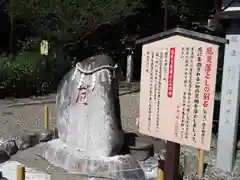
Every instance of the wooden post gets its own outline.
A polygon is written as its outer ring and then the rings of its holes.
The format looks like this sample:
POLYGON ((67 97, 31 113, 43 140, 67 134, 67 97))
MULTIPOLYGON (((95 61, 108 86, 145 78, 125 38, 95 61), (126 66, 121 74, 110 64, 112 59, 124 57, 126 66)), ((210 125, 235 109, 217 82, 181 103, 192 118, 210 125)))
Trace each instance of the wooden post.
POLYGON ((166 147, 166 157, 164 171, 164 180, 175 180, 179 175, 179 164, 180 148, 180 144, 168 141, 167 140, 166 147))
POLYGON ((49 109, 48 105, 45 105, 44 108, 44 126, 46 131, 49 130, 49 109))
POLYGON ((204 150, 200 149, 199 152, 199 159, 198 170, 198 174, 199 178, 202 178, 203 177, 204 167, 204 150))
POLYGON ((17 180, 25 180, 25 167, 23 166, 18 166, 17 169, 17 180))

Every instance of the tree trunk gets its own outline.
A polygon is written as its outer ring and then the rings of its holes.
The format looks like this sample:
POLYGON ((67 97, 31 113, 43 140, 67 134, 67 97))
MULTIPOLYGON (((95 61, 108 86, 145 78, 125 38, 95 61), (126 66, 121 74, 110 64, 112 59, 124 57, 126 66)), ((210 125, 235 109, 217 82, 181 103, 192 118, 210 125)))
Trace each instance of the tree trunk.
POLYGON ((8 13, 10 24, 9 40, 9 49, 10 55, 13 55, 13 28, 14 24, 13 22, 12 7, 12 0, 9 0, 8 9, 8 13))

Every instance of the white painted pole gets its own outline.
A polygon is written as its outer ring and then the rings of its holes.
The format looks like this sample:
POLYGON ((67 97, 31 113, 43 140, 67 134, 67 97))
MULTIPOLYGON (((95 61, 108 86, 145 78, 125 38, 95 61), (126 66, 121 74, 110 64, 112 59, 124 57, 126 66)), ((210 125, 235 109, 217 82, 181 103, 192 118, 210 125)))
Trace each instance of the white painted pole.
POLYGON ((224 64, 222 85, 221 100, 220 116, 219 127, 218 139, 217 154, 217 162, 216 167, 226 172, 230 172, 232 171, 235 159, 236 142, 238 122, 239 104, 239 91, 240 69, 240 28, 236 28, 232 27, 227 34, 225 38, 229 40, 229 44, 225 44, 225 51, 224 64))
POLYGON ((126 78, 127 84, 130 84, 132 82, 133 76, 133 53, 131 52, 127 57, 127 71, 126 78))

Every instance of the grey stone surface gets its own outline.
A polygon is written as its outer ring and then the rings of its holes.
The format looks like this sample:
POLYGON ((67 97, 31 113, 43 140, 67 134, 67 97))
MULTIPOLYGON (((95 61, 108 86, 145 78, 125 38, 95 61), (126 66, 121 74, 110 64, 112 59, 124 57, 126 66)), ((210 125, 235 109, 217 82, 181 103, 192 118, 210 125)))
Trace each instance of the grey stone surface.
POLYGON ((32 133, 28 132, 24 132, 26 133, 21 133, 21 134, 16 136, 15 141, 19 149, 19 150, 23 150, 27 148, 32 147, 36 145, 40 142, 38 136, 38 134, 33 132, 32 133))
POLYGON ((77 63, 75 67, 62 79, 58 89, 56 105, 57 117, 57 125, 59 137, 68 147, 66 148, 77 149, 87 156, 104 156, 106 157, 118 154, 123 144, 123 132, 121 127, 118 91, 116 88, 118 83, 116 77, 114 76, 115 72, 114 63, 112 59, 105 55, 99 55, 90 57, 81 62, 77 63))
POLYGON ((229 28, 226 32, 226 38, 229 42, 225 47, 224 65, 222 79, 222 86, 221 95, 222 93, 220 104, 221 102, 220 109, 219 125, 218 134, 218 142, 217 165, 216 163, 217 168, 220 168, 225 171, 232 171, 234 163, 234 158, 236 150, 236 140, 238 135, 239 109, 240 100, 239 95, 240 75, 239 77, 240 72, 239 65, 240 67, 240 62, 239 60, 240 54, 239 48, 240 44, 239 40, 240 36, 237 32, 235 35, 232 31, 239 31, 240 28, 236 29, 235 24, 230 24, 229 28), (235 56, 230 53, 234 51, 236 54, 235 56), (238 40, 234 41, 231 39, 235 38, 238 40), (231 93, 228 92, 231 91, 231 93))
POLYGON ((0 149, 0 163, 2 163, 10 159, 9 155, 8 154, 4 149, 0 149))
POLYGON ((42 152, 42 157, 48 160, 51 164, 55 164, 56 166, 61 167, 68 171, 70 173, 78 173, 98 177, 102 177, 114 179, 131 180, 145 180, 144 173, 135 159, 128 155, 115 156, 111 157, 103 157, 89 156, 88 158, 84 152, 77 151, 67 147, 60 139, 56 139, 44 144, 41 146, 42 152))
POLYGON ((144 161, 148 159, 149 157, 153 156, 153 144, 150 142, 145 140, 139 139, 137 138, 134 145, 130 145, 129 147, 130 149, 130 153, 133 158, 139 161, 144 161))
POLYGON ((105 55, 99 55, 90 57, 81 62, 77 63, 75 67, 63 78, 58 88, 56 102, 57 126, 59 139, 48 142, 43 146, 43 150, 42 156, 52 164, 63 168, 69 172, 76 172, 87 175, 99 177, 122 179, 145 179, 143 173, 136 160, 130 156, 126 156, 122 157, 118 156, 122 149, 124 137, 120 115, 120 108, 118 92, 116 88, 118 85, 114 63, 112 59, 105 55))
POLYGON ((40 135, 38 137, 40 142, 46 142, 52 140, 56 137, 55 134, 54 130, 47 130, 49 131, 45 131, 38 134, 40 135))
MULTIPOLYGON (((40 97, 35 99, 25 98, 27 99, 5 100, 0 100, 0 138, 7 140, 18 135, 23 133, 34 132, 44 132, 44 115, 43 113, 44 109, 44 105, 48 105, 50 112, 50 120, 51 118, 50 126, 53 130, 56 126, 55 96, 55 93, 45 97, 40 97)), ((12 159, 31 167, 37 168, 38 170, 46 172, 51 174, 52 180, 88 180, 88 177, 82 176, 84 175, 70 174, 66 173, 63 169, 59 168, 53 166, 43 159, 37 155, 40 149, 38 145, 34 147, 27 149, 23 151, 19 151, 16 155, 12 156, 12 159)), ((139 93, 130 93, 128 89, 124 89, 120 91, 120 95, 121 112, 123 129, 126 131, 137 132, 137 127, 135 121, 138 115, 139 101, 139 93)), ((135 85, 132 90, 137 92, 138 88, 138 84, 135 88, 135 85)), ((95 178, 98 179, 106 179, 104 178, 95 178)))
POLYGON ((188 152, 189 153, 185 153, 183 159, 184 157, 184 162, 183 167, 184 165, 183 172, 184 176, 188 177, 191 176, 196 176, 198 171, 198 158, 192 154, 188 152))
POLYGON ((6 141, 0 145, 0 150, 4 150, 7 154, 9 156, 11 156, 17 153, 18 151, 18 147, 15 141, 16 140, 8 140, 10 141, 6 141))

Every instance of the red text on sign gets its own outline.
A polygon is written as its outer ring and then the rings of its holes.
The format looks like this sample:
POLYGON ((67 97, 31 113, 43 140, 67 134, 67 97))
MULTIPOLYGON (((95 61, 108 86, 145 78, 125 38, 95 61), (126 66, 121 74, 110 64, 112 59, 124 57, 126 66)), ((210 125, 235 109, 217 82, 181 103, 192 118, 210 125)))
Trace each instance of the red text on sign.
POLYGON ((212 62, 213 52, 212 47, 208 47, 207 50, 207 54, 205 68, 204 86, 204 90, 203 103, 203 107, 206 108, 208 107, 210 98, 210 79, 212 68, 212 62))
POLYGON ((169 65, 168 80, 168 89, 167 94, 169 98, 172 98, 173 94, 173 90, 174 74, 174 68, 175 60, 176 48, 170 48, 170 52, 169 65))

